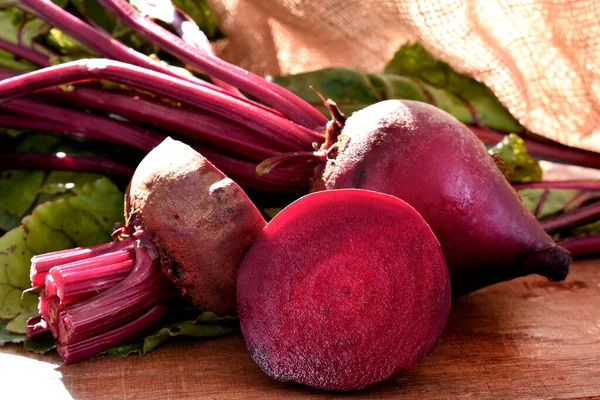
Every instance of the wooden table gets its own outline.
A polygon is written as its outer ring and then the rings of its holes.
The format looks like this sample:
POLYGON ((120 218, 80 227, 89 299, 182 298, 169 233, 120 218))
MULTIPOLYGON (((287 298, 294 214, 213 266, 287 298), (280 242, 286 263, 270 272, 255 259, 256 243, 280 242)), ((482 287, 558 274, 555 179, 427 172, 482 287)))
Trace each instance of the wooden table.
POLYGON ((34 398, 47 400, 54 398, 97 399, 201 399, 364 398, 380 399, 395 398, 441 399, 452 398, 528 399, 537 398, 600 398, 600 260, 581 260, 574 263, 569 279, 560 283, 551 283, 538 276, 518 279, 478 291, 455 302, 441 343, 431 355, 413 369, 366 391, 349 394, 324 393, 295 385, 275 382, 264 375, 248 356, 241 335, 206 341, 183 340, 169 343, 145 357, 101 358, 62 367, 56 355, 42 357, 26 353, 17 346, 0 347, 0 399, 34 398))

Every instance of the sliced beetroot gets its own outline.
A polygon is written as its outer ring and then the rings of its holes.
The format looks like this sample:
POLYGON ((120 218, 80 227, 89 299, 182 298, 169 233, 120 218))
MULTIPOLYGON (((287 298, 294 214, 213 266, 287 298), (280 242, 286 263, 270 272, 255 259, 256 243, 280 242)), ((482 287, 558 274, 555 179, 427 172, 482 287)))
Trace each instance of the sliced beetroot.
POLYGON ((336 152, 330 151, 330 160, 312 184, 312 190, 351 188, 362 188, 390 194, 404 200, 413 206, 431 226, 442 246, 452 279, 453 295, 459 295, 498 282, 533 273, 541 274, 552 280, 563 280, 569 271, 570 255, 547 235, 533 215, 526 209, 513 189, 499 170, 480 141, 468 128, 446 112, 425 103, 410 101, 388 100, 363 109, 348 119, 338 140, 336 152))
POLYGON ((239 270, 237 291, 241 328, 252 357, 269 376, 280 381, 292 381, 320 389, 335 390, 351 390, 363 388, 385 380, 399 371, 410 368, 432 351, 448 317, 451 299, 449 277, 439 242, 425 221, 410 205, 392 196, 363 190, 335 190, 314 193, 297 200, 277 215, 266 227, 251 248, 239 270))
POLYGON ((146 156, 138 166, 126 194, 126 219, 149 235, 162 254, 161 263, 163 270, 188 301, 197 308, 222 313, 232 313, 236 311, 235 282, 238 268, 251 244, 266 224, 265 220, 240 187, 195 150, 180 142, 167 138, 163 143, 146 156))

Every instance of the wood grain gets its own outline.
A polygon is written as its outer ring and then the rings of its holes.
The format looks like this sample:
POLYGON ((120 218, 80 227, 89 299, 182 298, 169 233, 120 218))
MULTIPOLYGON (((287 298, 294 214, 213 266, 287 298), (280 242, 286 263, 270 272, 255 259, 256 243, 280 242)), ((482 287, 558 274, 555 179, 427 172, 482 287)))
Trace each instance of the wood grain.
POLYGON ((99 358, 73 365, 59 366, 56 355, 41 357, 26 353, 17 346, 0 347, 0 387, 4 393, 20 393, 33 391, 39 396, 44 388, 51 393, 39 398, 112 399, 269 399, 295 398, 306 399, 351 398, 390 399, 394 398, 443 399, 469 398, 498 399, 600 398, 600 260, 579 260, 574 264, 569 279, 560 283, 551 283, 537 276, 518 279, 481 290, 454 302, 450 318, 439 345, 431 355, 413 369, 371 389, 351 394, 324 393, 295 385, 275 382, 264 375, 248 356, 241 335, 206 341, 183 340, 169 343, 145 357, 99 358), (30 382, 29 386, 23 386, 18 380, 30 382))

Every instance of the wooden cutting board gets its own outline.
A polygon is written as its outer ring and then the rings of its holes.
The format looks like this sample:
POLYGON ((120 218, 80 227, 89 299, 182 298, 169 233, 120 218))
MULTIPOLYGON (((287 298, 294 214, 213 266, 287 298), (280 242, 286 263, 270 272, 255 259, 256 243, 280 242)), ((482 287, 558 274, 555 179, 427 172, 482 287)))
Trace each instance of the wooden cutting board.
POLYGON ((17 346, 0 347, 0 399, 36 398, 45 400, 54 398, 95 399, 201 399, 364 398, 380 399, 397 398, 439 399, 474 398, 504 399, 563 398, 600 398, 600 259, 575 261, 569 279, 560 283, 551 283, 540 277, 533 276, 499 284, 464 297, 455 302, 444 334, 439 345, 431 355, 413 369, 371 389, 351 394, 336 394, 320 392, 295 385, 275 382, 262 373, 249 357, 241 334, 208 341, 183 340, 170 342, 145 357, 101 358, 62 367, 56 355, 38 356, 26 353, 17 346))

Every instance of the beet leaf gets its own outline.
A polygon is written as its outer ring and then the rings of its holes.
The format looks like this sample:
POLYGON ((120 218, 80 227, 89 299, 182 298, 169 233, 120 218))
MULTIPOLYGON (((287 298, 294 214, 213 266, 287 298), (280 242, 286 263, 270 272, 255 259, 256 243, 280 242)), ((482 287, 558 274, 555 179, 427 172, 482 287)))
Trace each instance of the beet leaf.
POLYGON ((46 202, 40 205, 28 216, 23 219, 21 226, 13 229, 0 238, 0 265, 6 266, 0 270, 0 319, 8 321, 4 329, 14 333, 24 333, 26 320, 37 313, 37 295, 30 292, 25 293, 21 299, 22 291, 30 287, 29 278, 30 259, 33 255, 76 246, 87 246, 108 241, 115 221, 121 220, 123 207, 122 193, 107 178, 101 178, 53 201, 46 202))
POLYGON ((7 343, 21 343, 26 339, 25 334, 12 332, 6 329, 7 323, 8 325, 9 320, 4 320, 0 319, 0 346, 1 346, 7 343))
POLYGON ((523 128, 502 104, 488 87, 469 76, 461 74, 455 71, 446 63, 437 59, 420 44, 414 43, 402 46, 385 68, 385 72, 417 79, 436 88, 450 92, 473 109, 476 117, 482 125, 505 132, 521 133, 523 128))
POLYGON ((568 211, 577 205, 573 202, 582 192, 576 189, 553 189, 531 188, 523 188, 518 190, 518 193, 526 207, 539 219, 543 219, 562 212, 568 211))
POLYGON ((41 20, 29 17, 23 12, 14 8, 7 8, 5 9, 0 9, 0 67, 13 69, 14 70, 24 72, 36 69, 36 65, 40 65, 44 66, 48 65, 48 59, 52 53, 36 42, 35 39, 49 31, 50 27, 41 20))
POLYGON ((319 97, 310 87, 313 87, 325 97, 335 100, 342 111, 348 114, 380 101, 388 99, 401 99, 421 101, 432 104, 446 111, 465 124, 486 144, 493 145, 501 141, 508 132, 520 134, 529 153, 537 159, 541 159, 593 168, 600 168, 600 154, 563 145, 530 132, 520 125, 504 106, 499 101, 489 88, 474 79, 453 70, 448 64, 436 59, 419 44, 408 44, 400 48, 383 73, 371 74, 356 68, 329 68, 301 74, 275 77, 274 81, 299 95, 327 116, 328 112, 319 97))
POLYGON ((140 354, 145 355, 170 338, 180 336, 185 336, 199 338, 209 338, 222 336, 239 331, 238 319, 237 316, 220 316, 211 312, 202 312, 198 315, 193 315, 177 316, 160 329, 141 340, 113 348, 106 353, 109 355, 117 355, 140 354))
MULTIPOLYGON (((72 171, 44 170, 5 169, 0 171, 0 233, 17 227, 23 217, 28 214, 37 206, 45 202, 72 195, 81 190, 85 184, 98 180, 102 175, 95 173, 87 173, 72 171)), ((81 154, 81 143, 70 141, 61 136, 35 132, 21 134, 15 138, 10 138, 0 134, 0 141, 3 151, 14 152, 15 158, 20 153, 49 154, 81 154)))
POLYGON ((542 170, 537 161, 530 156, 526 148, 523 140, 516 134, 511 134, 504 137, 502 141, 491 147, 488 151, 497 161, 499 167, 504 173, 507 179, 512 183, 536 182, 542 180, 542 170))
POLYGON ((357 68, 327 68, 311 72, 294 75, 273 77, 274 81, 301 96, 327 115, 327 111, 318 97, 309 87, 312 86, 325 97, 335 100, 339 107, 348 114, 385 99, 404 99, 428 102, 448 112, 465 124, 480 124, 504 132, 521 133, 524 129, 486 86, 467 76, 459 74, 450 68, 447 64, 436 59, 419 44, 409 44, 400 48, 383 73, 368 73, 357 68))

